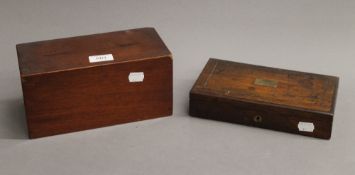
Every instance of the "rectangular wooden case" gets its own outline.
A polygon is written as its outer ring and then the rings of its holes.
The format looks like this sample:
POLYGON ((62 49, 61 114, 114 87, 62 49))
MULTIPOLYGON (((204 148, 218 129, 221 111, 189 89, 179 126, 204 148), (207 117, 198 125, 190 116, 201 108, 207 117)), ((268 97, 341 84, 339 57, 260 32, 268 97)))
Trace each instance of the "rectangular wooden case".
POLYGON ((281 131, 325 139, 330 139, 338 84, 338 77, 322 75, 258 66, 215 59, 210 59, 197 80, 190 92, 190 104, 189 111, 190 115, 198 117, 241 124, 281 131))
POLYGON ((153 27, 98 34, 22 44, 17 45, 17 50, 24 100, 29 134, 29 138, 35 138, 77 131, 135 121, 167 116, 172 114, 172 58, 171 54, 153 27))

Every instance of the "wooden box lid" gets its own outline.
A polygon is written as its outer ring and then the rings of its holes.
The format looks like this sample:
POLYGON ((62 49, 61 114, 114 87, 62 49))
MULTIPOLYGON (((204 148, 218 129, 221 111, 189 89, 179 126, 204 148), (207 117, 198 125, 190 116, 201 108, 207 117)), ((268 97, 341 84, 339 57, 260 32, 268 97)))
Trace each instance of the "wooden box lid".
POLYGON ((139 28, 141 29, 136 29, 98 34, 66 38, 20 44, 16 45, 21 77, 54 72, 76 69, 90 67, 100 65, 112 64, 133 61, 158 58, 167 56, 171 57, 171 53, 158 35, 154 28, 139 28), (104 62, 90 63, 88 58, 88 56, 112 54, 114 59, 113 61, 104 62))
POLYGON ((313 112, 318 113, 327 114, 327 116, 333 116, 334 112, 337 89, 339 80, 337 77, 280 69, 233 62, 215 59, 210 59, 191 90, 191 94, 196 94, 224 98, 252 103, 286 108, 313 112))

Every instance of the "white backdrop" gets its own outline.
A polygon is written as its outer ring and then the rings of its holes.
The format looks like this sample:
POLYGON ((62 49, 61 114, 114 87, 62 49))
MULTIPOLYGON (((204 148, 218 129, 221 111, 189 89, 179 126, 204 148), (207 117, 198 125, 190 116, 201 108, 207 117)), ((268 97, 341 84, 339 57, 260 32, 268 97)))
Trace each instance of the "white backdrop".
POLYGON ((166 0, 155 1, 75 0, 48 1, 40 0, 1 0, 0 5, 0 153, 0 175, 24 174, 29 175, 54 175, 73 174, 77 175, 148 174, 160 175, 175 174, 227 174, 258 175, 265 174, 280 175, 291 174, 314 175, 354 174, 355 170, 355 99, 355 1, 349 0, 268 0, 255 0, 251 1, 223 0, 178 1, 166 0), (24 113, 15 44, 26 42, 128 29, 137 27, 155 27, 173 54, 174 60, 174 115, 170 117, 115 126, 34 140, 28 140, 25 128, 24 113), (274 67, 340 76, 340 83, 332 139, 329 141, 226 123, 188 117, 188 93, 209 57, 274 67))

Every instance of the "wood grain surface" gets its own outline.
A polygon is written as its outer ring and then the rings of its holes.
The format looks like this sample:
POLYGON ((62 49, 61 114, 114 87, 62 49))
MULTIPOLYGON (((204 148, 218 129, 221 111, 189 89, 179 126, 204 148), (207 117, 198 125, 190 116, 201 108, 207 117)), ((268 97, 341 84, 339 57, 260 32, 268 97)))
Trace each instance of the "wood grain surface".
POLYGON ((35 138, 77 131, 135 121, 172 115, 172 58, 170 53, 155 31, 149 27, 143 29, 133 30, 86 36, 32 43, 18 45, 19 61, 28 128, 30 138, 35 138), (114 60, 107 62, 89 63, 88 55, 113 54, 114 60), (144 78, 142 82, 130 82, 128 76, 133 72, 144 72, 144 78))
POLYGON ((284 131, 321 138, 330 138, 338 83, 337 77, 279 69, 214 59, 210 59, 190 92, 190 114, 194 116, 250 125, 271 129, 284 131), (315 130, 311 132, 298 131, 298 122, 309 122, 315 124, 315 130))

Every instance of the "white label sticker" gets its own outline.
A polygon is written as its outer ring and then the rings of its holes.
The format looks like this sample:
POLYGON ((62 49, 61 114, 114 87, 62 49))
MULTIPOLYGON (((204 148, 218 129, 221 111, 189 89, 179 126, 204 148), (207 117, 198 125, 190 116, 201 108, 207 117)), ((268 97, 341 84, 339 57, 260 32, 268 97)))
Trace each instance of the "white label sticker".
POLYGON ((307 122, 300 122, 299 121, 298 126, 299 131, 308 132, 313 132, 314 128, 315 128, 313 123, 307 122))
POLYGON ((144 78, 144 72, 131 72, 128 77, 130 83, 131 82, 143 82, 144 78))
POLYGON ((97 55, 89 56, 89 62, 92 63, 100 62, 109 61, 113 61, 114 59, 112 54, 107 54, 103 55, 97 55))

